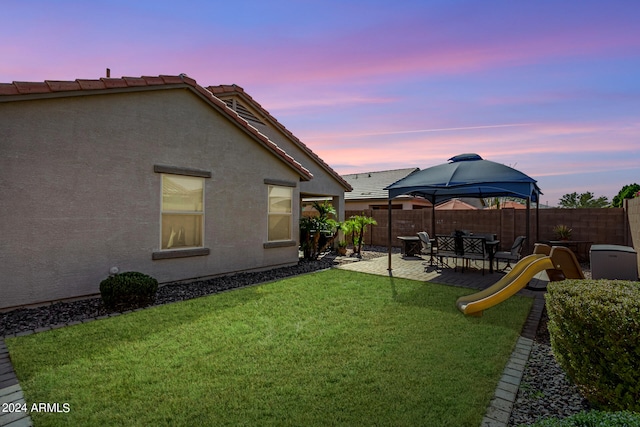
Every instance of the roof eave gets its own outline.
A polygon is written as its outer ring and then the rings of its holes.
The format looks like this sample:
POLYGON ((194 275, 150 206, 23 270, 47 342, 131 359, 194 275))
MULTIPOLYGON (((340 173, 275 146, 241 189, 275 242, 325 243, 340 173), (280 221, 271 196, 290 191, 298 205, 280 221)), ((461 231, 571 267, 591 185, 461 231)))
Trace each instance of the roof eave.
POLYGON ((310 156, 320 167, 328 173, 341 184, 345 190, 349 192, 353 190, 352 186, 307 146, 264 108, 257 102, 238 85, 233 84, 231 85, 210 86, 206 88, 216 96, 224 97, 227 96, 236 96, 240 98, 262 113, 265 119, 273 126, 277 128, 302 150, 310 156))
POLYGON ((102 78, 94 80, 78 79, 74 81, 15 82, 11 83, 0 83, 0 102, 7 102, 64 97, 94 95, 155 90, 186 89, 191 91, 229 119, 249 136, 279 158, 299 175, 302 181, 308 181, 313 179, 313 174, 268 138, 242 118, 208 90, 201 86, 193 79, 182 74, 178 76, 169 76, 165 75, 153 76, 110 78, 102 78))

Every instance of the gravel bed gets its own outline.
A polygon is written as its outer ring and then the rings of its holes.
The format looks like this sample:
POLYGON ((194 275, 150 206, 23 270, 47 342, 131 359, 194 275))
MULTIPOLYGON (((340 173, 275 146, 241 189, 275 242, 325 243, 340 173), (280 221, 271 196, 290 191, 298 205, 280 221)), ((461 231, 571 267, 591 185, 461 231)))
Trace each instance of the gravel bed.
MULTIPOLYGON (((159 287, 154 305, 160 305, 199 297, 231 289, 238 288, 329 268, 335 264, 331 256, 326 256, 316 261, 307 261, 301 260, 296 266, 278 268, 260 272, 242 273, 203 280, 171 284, 159 287)), ((100 297, 82 300, 67 302, 60 302, 33 308, 22 308, 0 314, 0 337, 8 335, 55 325, 66 324, 106 315, 114 311, 105 309, 100 297)))
MULTIPOLYGON (((548 317, 544 308, 540 321, 529 359, 525 367, 520 387, 509 419, 508 426, 529 425, 548 417, 565 418, 580 412, 590 409, 589 403, 578 391, 577 387, 568 379, 553 357, 547 325, 548 317)), ((581 267, 587 280, 591 278, 591 272, 589 263, 582 263, 581 267)))
MULTIPOLYGON (((337 257, 331 253, 325 253, 317 261, 310 261, 300 260, 296 266, 278 268, 259 272, 241 273, 204 280, 195 281, 165 285, 159 288, 153 305, 158 305, 195 298, 231 289, 277 280, 283 278, 325 269, 344 262, 354 262, 353 257, 337 257)), ((100 298, 94 298, 68 302, 58 302, 33 308, 22 308, 11 311, 0 313, 0 337, 22 332, 44 328, 51 326, 71 323, 106 315, 114 311, 105 309, 100 298)), ((364 247, 362 253, 361 260, 366 260, 386 255, 386 248, 376 247, 364 247)))
POLYGON ((590 409, 589 403, 578 391, 577 387, 568 379, 553 357, 547 325, 548 317, 545 309, 542 315, 529 359, 526 365, 518 393, 509 419, 508 426, 530 425, 542 419, 552 417, 565 418, 580 412, 590 409))

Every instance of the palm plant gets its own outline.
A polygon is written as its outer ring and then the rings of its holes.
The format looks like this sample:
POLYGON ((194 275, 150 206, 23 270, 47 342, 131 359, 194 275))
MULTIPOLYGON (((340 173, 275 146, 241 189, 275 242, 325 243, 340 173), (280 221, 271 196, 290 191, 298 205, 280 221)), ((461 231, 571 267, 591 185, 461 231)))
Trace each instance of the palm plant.
POLYGON ((338 223, 330 217, 336 214, 336 210, 328 201, 320 202, 313 202, 313 207, 319 214, 315 216, 301 218, 300 223, 300 236, 304 259, 316 259, 322 251, 333 242, 337 234, 338 223), (331 232, 333 235, 321 243, 321 238, 326 232, 331 232))
POLYGON ((353 216, 351 218, 341 223, 340 224, 340 228, 344 234, 348 242, 350 242, 353 247, 354 253, 356 252, 356 245, 355 241, 356 239, 356 235, 357 225, 353 219, 353 216))
POLYGON ((361 256, 361 252, 362 246, 364 242, 364 237, 367 225, 377 225, 377 221, 373 218, 362 215, 351 216, 350 218, 352 229, 352 240, 354 244, 354 254, 359 257, 361 256))

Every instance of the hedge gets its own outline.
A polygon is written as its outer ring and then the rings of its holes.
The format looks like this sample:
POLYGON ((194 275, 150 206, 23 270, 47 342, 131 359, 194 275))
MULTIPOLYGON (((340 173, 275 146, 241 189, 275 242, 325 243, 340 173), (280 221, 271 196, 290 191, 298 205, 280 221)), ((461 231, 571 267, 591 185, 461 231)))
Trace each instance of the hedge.
POLYGON ((626 411, 616 412, 588 411, 590 412, 581 412, 572 416, 563 419, 551 418, 540 421, 532 425, 532 427, 622 427, 640 427, 640 414, 626 411))
POLYGON ((611 410, 623 410, 640 411, 640 282, 609 280, 565 280, 549 283, 546 298, 546 305, 549 317, 548 327, 554 356, 559 364, 594 407, 611 410))
POLYGON ((104 305, 109 308, 126 308, 146 305, 153 302, 158 288, 158 282, 155 278, 139 272, 124 272, 124 273, 113 275, 103 280, 100 284, 100 292, 104 305))

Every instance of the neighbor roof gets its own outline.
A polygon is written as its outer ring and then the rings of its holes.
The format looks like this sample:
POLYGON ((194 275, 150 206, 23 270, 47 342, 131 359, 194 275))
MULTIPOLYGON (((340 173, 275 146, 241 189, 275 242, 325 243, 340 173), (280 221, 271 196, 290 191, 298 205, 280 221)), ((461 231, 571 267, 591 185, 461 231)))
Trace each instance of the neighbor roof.
POLYGON ((435 209, 438 210, 477 210, 477 208, 466 202, 456 198, 454 198, 442 203, 436 205, 435 209))
POLYGON ((404 169, 391 170, 383 171, 371 172, 343 175, 343 178, 350 184, 353 189, 351 193, 345 193, 345 200, 376 199, 388 199, 388 191, 384 188, 402 179, 419 170, 419 168, 406 168, 404 169))
MULTIPOLYGON (((291 141, 312 158, 327 172, 332 176, 348 191, 352 191, 352 186, 340 175, 319 157, 307 146, 247 93, 243 88, 235 84, 229 85, 208 86, 207 89, 214 95, 221 98, 232 96, 237 96, 257 110, 264 116, 264 118, 286 135, 291 141)), ((249 121, 254 121, 258 123, 263 124, 260 120, 248 111, 239 108, 237 113, 249 121)))
MULTIPOLYGON (((511 208, 516 209, 526 209, 526 205, 523 204, 515 201, 509 200, 505 200, 500 204, 500 208, 503 209, 511 208)), ((496 209, 495 205, 489 207, 489 209, 496 209)))
POLYGON ((25 100, 98 94, 109 91, 113 93, 148 90, 174 89, 185 88, 190 90, 203 99, 211 106, 224 115, 269 151, 281 159, 298 173, 303 180, 311 180, 313 176, 310 171, 303 166, 276 144, 241 117, 221 100, 214 96, 212 92, 197 84, 195 80, 182 73, 178 76, 169 76, 165 75, 153 76, 110 78, 101 78, 96 80, 78 79, 74 81, 57 81, 47 80, 43 82, 24 82, 0 83, 0 102, 21 101, 25 100))

